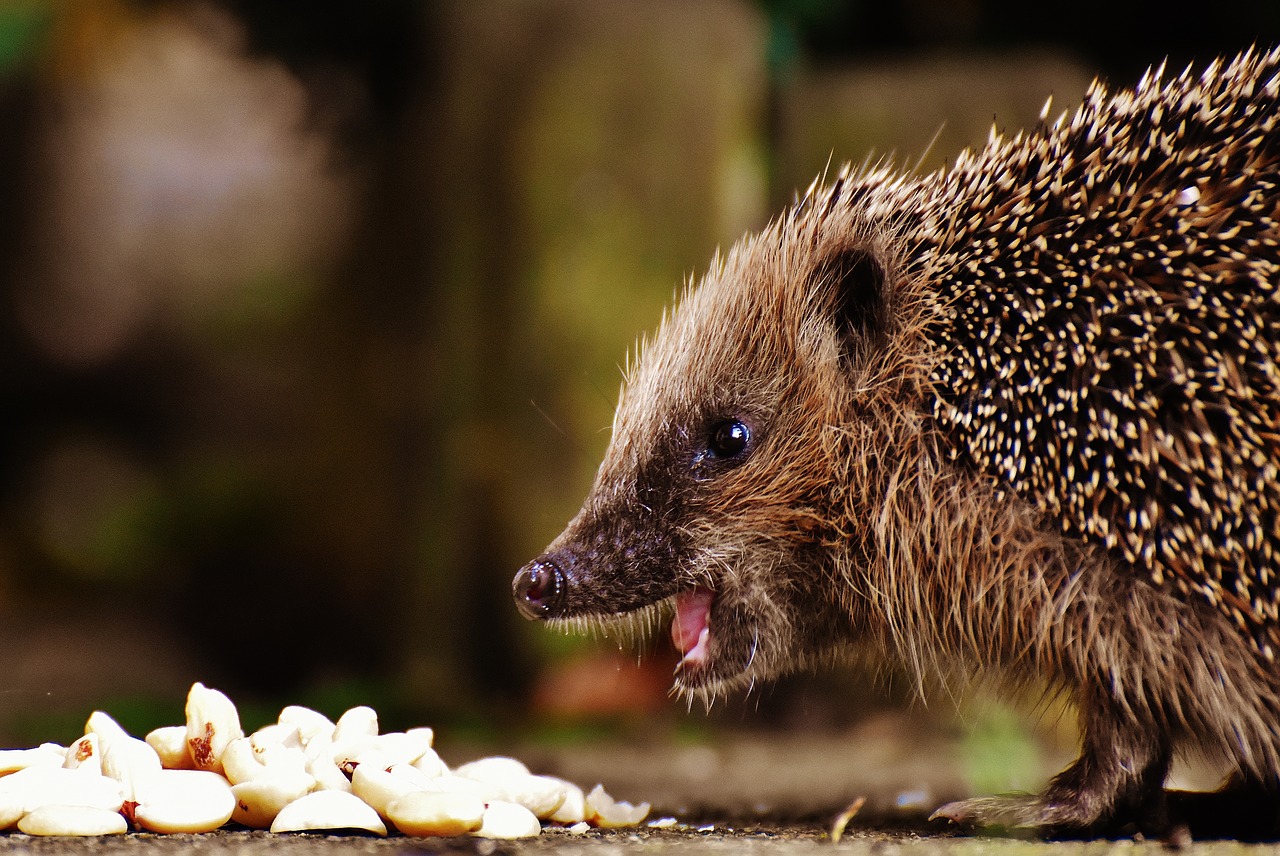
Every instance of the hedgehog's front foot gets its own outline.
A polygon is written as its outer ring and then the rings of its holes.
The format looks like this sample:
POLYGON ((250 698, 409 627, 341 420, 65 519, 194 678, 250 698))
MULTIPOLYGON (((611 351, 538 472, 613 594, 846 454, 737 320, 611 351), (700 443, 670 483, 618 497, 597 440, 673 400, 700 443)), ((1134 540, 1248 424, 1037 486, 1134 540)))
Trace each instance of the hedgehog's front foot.
POLYGON ((1076 762, 1054 778, 1042 794, 980 798, 951 803, 939 808, 931 817, 946 819, 970 829, 995 828, 1028 830, 1050 837, 1114 836, 1141 833, 1150 837, 1165 837, 1172 829, 1164 783, 1169 768, 1170 751, 1162 742, 1150 740, 1148 730, 1118 728, 1115 723, 1096 716, 1085 719, 1084 750, 1076 762))
POLYGON ((1158 798, 1148 801, 1148 808, 1138 813, 1097 813, 1094 798, 1065 800, 1049 795, 1008 795, 977 798, 949 803, 937 809, 929 818, 948 820, 968 831, 1021 831, 1050 838, 1068 838, 1124 836, 1140 833, 1154 837, 1165 837, 1171 830, 1161 791, 1158 798))
POLYGON ((937 809, 929 818, 948 820, 969 831, 1022 831, 1050 838, 1104 837, 1140 833, 1154 837, 1165 837, 1171 829, 1162 788, 1144 802, 1141 808, 1115 810, 1105 807, 1095 794, 1077 792, 1069 794, 1052 789, 1041 795, 1019 794, 977 798, 949 803, 937 809))

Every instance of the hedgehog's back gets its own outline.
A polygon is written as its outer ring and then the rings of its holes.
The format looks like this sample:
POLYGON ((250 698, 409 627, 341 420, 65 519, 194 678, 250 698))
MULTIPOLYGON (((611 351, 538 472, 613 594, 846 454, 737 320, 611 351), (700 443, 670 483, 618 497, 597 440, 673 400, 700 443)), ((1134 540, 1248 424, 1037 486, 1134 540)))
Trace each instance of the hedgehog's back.
POLYGON ((1271 658, 1280 647, 1280 588, 1275 577, 1280 546, 1280 266, 1280 54, 1274 51, 1165 81, 1151 74, 1135 92, 1112 97, 1096 86, 1079 112, 1026 137, 998 141, 960 163, 943 181, 957 202, 936 275, 947 318, 938 331, 944 357, 933 375, 938 393, 933 412, 957 459, 986 472, 1045 512, 1067 534, 1100 546, 1150 579, 1215 603, 1271 658))

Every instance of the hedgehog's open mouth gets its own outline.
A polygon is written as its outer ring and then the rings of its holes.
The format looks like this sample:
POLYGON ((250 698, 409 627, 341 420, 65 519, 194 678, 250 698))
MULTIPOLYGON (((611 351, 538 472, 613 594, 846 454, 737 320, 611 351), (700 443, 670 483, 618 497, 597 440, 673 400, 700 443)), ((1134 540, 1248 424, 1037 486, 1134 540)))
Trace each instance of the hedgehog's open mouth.
POLYGON ((690 590, 678 593, 675 597, 675 613, 671 629, 673 642, 682 656, 678 669, 684 672, 704 665, 708 655, 708 644, 710 636, 708 621, 714 594, 712 590, 700 586, 690 590))

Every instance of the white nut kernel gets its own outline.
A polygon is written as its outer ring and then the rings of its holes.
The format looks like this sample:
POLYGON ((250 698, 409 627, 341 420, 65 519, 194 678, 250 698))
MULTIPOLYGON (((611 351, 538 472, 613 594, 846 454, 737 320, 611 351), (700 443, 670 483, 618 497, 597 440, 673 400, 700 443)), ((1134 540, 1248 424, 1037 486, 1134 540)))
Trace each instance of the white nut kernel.
MULTIPOLYGON (((386 769, 393 765, 393 761, 391 757, 369 745, 358 753, 345 759, 345 763, 352 771, 358 765, 367 765, 386 769)), ((343 762, 339 761, 340 766, 344 766, 343 762)))
POLYGON ((322 755, 311 760, 306 767, 306 772, 316 780, 318 790, 336 790, 350 793, 352 789, 351 782, 328 755, 322 755))
POLYGON ((486 806, 481 827, 474 834, 481 837, 497 839, 514 839, 534 837, 541 833, 541 826, 536 816, 524 806, 504 801, 492 801, 486 806))
POLYGON ((345 711, 335 724, 332 740, 336 743, 353 738, 364 737, 373 738, 379 735, 377 713, 369 706, 358 706, 345 711))
POLYGON ((260 728, 249 737, 255 750, 260 753, 268 747, 284 747, 301 749, 303 745, 297 725, 277 723, 260 728))
POLYGON ((342 769, 357 763, 362 754, 370 750, 378 734, 378 725, 376 712, 365 706, 348 709, 339 719, 333 731, 331 753, 334 760, 342 769))
POLYGON ((513 758, 502 756, 493 756, 476 760, 462 765, 454 770, 455 774, 462 777, 484 782, 491 781, 504 781, 515 777, 532 775, 530 771, 524 764, 513 758))
POLYGON ((549 819, 557 823, 566 824, 575 824, 585 821, 586 817, 585 800, 585 795, 582 789, 573 783, 561 780, 565 790, 565 796, 561 805, 550 815, 549 819))
POLYGON ((0 776, 1 776, 34 766, 60 766, 64 763, 66 755, 66 748, 51 744, 43 744, 37 748, 0 750, 0 776))
POLYGON ((412 765, 406 764, 395 764, 387 769, 390 774, 404 780, 416 789, 423 790, 434 790, 434 783, 437 777, 428 775, 412 765))
POLYGON ((261 763, 267 770, 285 772, 305 772, 309 759, 303 750, 296 746, 274 745, 266 745, 259 748, 255 746, 255 753, 261 763))
POLYGON ((285 806, 310 792, 315 785, 315 779, 306 773, 274 773, 232 786, 232 792, 236 802, 231 819, 247 827, 258 829, 268 829, 279 813, 285 806))
POLYGON ((120 782, 125 801, 135 801, 139 799, 138 795, 148 782, 162 771, 162 765, 158 755, 148 744, 121 731, 117 733, 104 731, 97 734, 100 745, 102 774, 120 782))
POLYGON ((86 721, 85 734, 96 736, 101 758, 101 773, 121 783, 123 795, 126 801, 136 801, 139 788, 162 769, 159 757, 148 744, 131 736, 109 715, 102 711, 94 711, 86 721))
POLYGON ((24 795, 18 792, 8 792, 0 791, 0 831, 11 827, 27 813, 24 795))
POLYGON ((194 765, 187 742, 187 727, 183 726, 168 726, 157 728, 145 736, 145 742, 156 752, 164 769, 193 769, 194 765))
POLYGON ((566 798, 565 783, 558 779, 546 776, 527 775, 489 784, 501 789, 505 801, 516 803, 525 807, 540 819, 547 819, 560 808, 566 798))
POLYGON ((458 767, 455 775, 485 784, 494 799, 520 804, 540 818, 547 818, 556 811, 565 800, 566 792, 564 781, 551 777, 532 775, 524 764, 510 757, 496 756, 480 759, 458 767))
MULTIPOLYGON (((370 753, 371 737, 360 737, 335 742, 330 745, 330 757, 339 768, 350 773, 365 755, 379 755, 382 753, 370 753)), ((381 757, 375 758, 370 757, 374 764, 383 759, 381 757)))
POLYGON ((285 806, 279 813, 269 829, 272 833, 343 829, 361 829, 380 835, 387 835, 386 827, 374 809, 352 794, 334 790, 324 790, 308 794, 285 806))
POLYGON ((382 768, 366 763, 361 763, 354 770, 351 781, 352 792, 376 811, 383 819, 387 818, 387 809, 390 804, 407 794, 419 790, 413 783, 382 768))
POLYGON ((166 770, 149 781, 141 792, 139 801, 133 812, 135 823, 150 831, 160 833, 199 833, 213 831, 226 823, 233 813, 236 802, 229 783, 220 774, 198 770, 166 770))
POLYGON ((389 761, 388 766, 395 764, 409 764, 415 762, 431 749, 433 736, 429 731, 425 734, 418 732, 393 732, 379 735, 374 738, 371 748, 387 757, 389 761))
POLYGON ((433 792, 412 792, 391 803, 387 809, 387 814, 392 823, 404 834, 410 836, 456 836, 479 830, 482 826, 485 809, 485 802, 477 796, 455 793, 433 792))
POLYGON ((428 748, 419 758, 411 763, 414 768, 433 778, 444 775, 450 772, 447 766, 434 749, 428 748))
POLYGON ((118 737, 126 737, 130 736, 110 715, 102 711, 93 711, 86 722, 85 734, 93 733, 98 735, 100 740, 118 737))
POLYGON ((249 739, 241 737, 227 743, 219 758, 223 775, 234 785, 254 780, 266 774, 267 769, 259 760, 249 739))
POLYGON ((102 775, 102 760, 98 736, 91 733, 83 736, 71 744, 66 751, 63 767, 67 769, 77 769, 102 775))
POLYGON ((304 744, 303 751, 308 759, 312 759, 323 757, 333 760, 334 753, 332 741, 328 737, 316 736, 304 744))
POLYGON ((73 805, 46 805, 27 814, 16 823, 19 831, 28 835, 39 836, 93 836, 126 833, 128 826, 125 818, 117 812, 92 807, 73 805))
POLYGON ((651 807, 648 802, 635 805, 614 799, 604 791, 603 786, 598 784, 586 797, 585 813, 588 821, 601 828, 613 828, 637 825, 645 819, 651 807))
POLYGON ((0 779, 0 793, 17 794, 23 801, 24 813, 33 811, 43 805, 80 805, 111 811, 119 811, 124 801, 120 783, 110 778, 87 771, 45 766, 27 767, 0 779))
POLYGON ((314 710, 306 707, 293 705, 285 707, 279 714, 278 724, 297 727, 300 740, 303 746, 307 746, 318 737, 325 741, 332 741, 335 725, 329 718, 314 710))
POLYGON ((196 769, 222 773, 220 757, 227 745, 233 740, 244 736, 236 707, 224 693, 197 682, 190 689, 185 708, 187 720, 186 726, 189 751, 196 769))
POLYGON ((491 785, 452 774, 447 774, 431 779, 426 789, 434 792, 453 793, 460 793, 478 797, 486 801, 500 797, 495 788, 491 785))

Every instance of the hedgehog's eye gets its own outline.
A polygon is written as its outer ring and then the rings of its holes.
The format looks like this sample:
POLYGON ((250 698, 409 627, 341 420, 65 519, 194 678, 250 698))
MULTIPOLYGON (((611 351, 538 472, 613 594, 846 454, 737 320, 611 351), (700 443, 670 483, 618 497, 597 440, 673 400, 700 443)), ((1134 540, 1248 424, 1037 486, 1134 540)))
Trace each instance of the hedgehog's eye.
POLYGON ((712 423, 709 427, 701 448, 697 449, 691 460, 691 472, 695 480, 702 481, 713 478, 719 473, 742 463, 754 448, 755 440, 751 427, 740 419, 731 418, 712 423))
POLYGON ((744 457, 749 452, 752 445, 752 436, 750 428, 740 420, 732 419, 722 421, 712 426, 709 436, 707 450, 712 457, 719 459, 736 459, 744 457))

